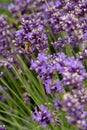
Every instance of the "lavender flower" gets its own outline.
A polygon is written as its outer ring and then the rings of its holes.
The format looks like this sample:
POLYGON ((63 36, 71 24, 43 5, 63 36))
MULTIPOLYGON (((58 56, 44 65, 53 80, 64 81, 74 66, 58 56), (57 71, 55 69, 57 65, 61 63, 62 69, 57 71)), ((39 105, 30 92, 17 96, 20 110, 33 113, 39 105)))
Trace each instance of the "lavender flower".
POLYGON ((0 125, 0 130, 6 130, 6 127, 4 125, 0 125))
POLYGON ((52 93, 61 92, 63 93, 64 91, 62 86, 62 82, 57 80, 53 81, 53 79, 56 75, 55 69, 56 70, 54 65, 53 64, 53 57, 50 55, 47 56, 46 54, 42 53, 40 55, 39 53, 37 60, 35 61, 32 60, 31 63, 31 69, 32 69, 39 73, 38 79, 40 77, 42 80, 45 87, 46 93, 48 94, 52 93))
POLYGON ((44 81, 43 85, 44 83, 46 91, 47 94, 60 92, 64 93, 64 88, 63 90, 62 83, 60 81, 56 80, 55 80, 53 83, 51 79, 49 79, 45 81, 44 81))
POLYGON ((77 125, 77 127, 82 128, 84 128, 86 126, 87 122, 86 118, 87 116, 87 110, 86 112, 85 107, 86 103, 85 105, 87 98, 87 93, 86 95, 87 91, 86 93, 87 90, 85 89, 81 89, 81 90, 74 91, 76 90, 74 90, 71 95, 70 93, 64 95, 64 101, 63 105, 64 103, 63 108, 64 106, 63 110, 67 112, 68 114, 66 118, 67 118, 68 122, 74 125, 77 125))
POLYGON ((6 16, 2 15, 1 17, 0 15, 0 55, 3 55, 1 56, 8 54, 10 50, 10 47, 12 35, 10 31, 10 26, 8 25, 6 16))
POLYGON ((15 57, 14 53, 13 49, 14 51, 14 46, 12 42, 13 34, 13 32, 11 32, 11 26, 8 25, 7 18, 7 17, 3 15, 1 16, 0 17, 0 24, 1 22, 0 27, 0 53, 1 57, 0 62, 0 67, 2 67, 2 68, 6 66, 9 70, 12 70, 12 65, 14 62, 15 64, 17 60, 16 59, 16 55, 15 57))
POLYGON ((61 101, 57 99, 55 99, 54 104, 56 108, 56 109, 60 110, 62 108, 62 104, 63 105, 61 101))
POLYGON ((52 43, 53 47, 58 51, 56 52, 60 52, 65 50, 65 43, 64 42, 65 40, 60 37, 59 39, 58 37, 58 41, 52 43))
POLYGON ((0 2, 0 8, 5 9, 7 8, 7 4, 1 4, 0 2))
POLYGON ((77 59, 76 59, 73 57, 69 57, 63 56, 65 55, 61 53, 61 56, 60 53, 58 53, 54 55, 54 65, 56 68, 56 70, 60 72, 61 75, 62 73, 64 85, 69 86, 71 86, 73 88, 77 86, 78 87, 79 87, 81 83, 85 80, 87 75, 84 67, 81 62, 77 59))
POLYGON ((19 18, 20 16, 19 10, 18 6, 12 3, 8 6, 8 9, 12 14, 15 18, 19 18))
MULTIPOLYGON (((77 59, 76 59, 73 57, 68 57, 63 53, 57 53, 52 56, 52 55, 45 56, 47 55, 43 53, 41 53, 40 55, 39 53, 37 60, 35 61, 32 60, 31 63, 31 69, 35 70, 39 75, 38 77, 39 77, 43 80, 43 84, 45 85, 47 93, 51 93, 52 92, 52 88, 55 88, 56 89, 55 92, 58 92, 59 88, 62 88, 59 82, 59 86, 58 84, 56 85, 56 81, 56 79, 54 83, 53 81, 53 80, 56 75, 56 71, 60 73, 62 76, 62 82, 64 85, 65 86, 69 86, 71 88, 75 88, 82 87, 82 82, 86 79, 87 75, 86 71, 85 71, 84 67, 81 62, 77 59), (55 86, 56 87, 52 87, 54 86, 55 86), (54 84, 55 84, 55 85, 53 85, 54 84)), ((57 82, 58 83, 58 80, 57 82)))
POLYGON ((49 55, 48 56, 44 53, 40 53, 39 55, 38 53, 38 57, 36 61, 31 60, 31 69, 32 69, 39 73, 39 76, 37 76, 44 80, 51 79, 54 77, 54 71, 53 73, 54 69, 53 66, 49 63, 51 63, 51 57, 53 56, 49 55))
POLYGON ((25 44, 28 43, 29 43, 30 49, 31 47, 31 52, 35 52, 34 53, 38 51, 40 52, 45 51, 49 50, 48 49, 48 41, 47 36, 44 32, 45 24, 44 26, 44 21, 41 20, 41 16, 38 14, 35 16, 31 15, 31 16, 24 15, 22 19, 22 26, 21 30, 17 31, 16 30, 15 37, 16 37, 15 40, 15 44, 17 49, 15 50, 19 49, 20 51, 25 49, 22 48, 25 48, 25 44))
POLYGON ((26 1, 22 0, 20 1, 18 0, 14 0, 16 1, 12 3, 8 6, 8 10, 13 14, 13 16, 17 18, 21 16, 19 15, 26 13, 30 11, 31 8, 32 10, 33 5, 32 7, 33 1, 34 0, 24 0, 26 1), (17 13, 18 13, 18 14, 17 15, 17 13))
MULTIPOLYGON (((81 43, 87 43, 87 2, 84 0, 48 0, 44 1, 40 0, 34 1, 36 0, 15 0, 8 8, 15 18, 18 19, 19 24, 16 29, 14 33, 11 32, 10 27, 7 22, 6 16, 0 16, 0 54, 2 57, 0 60, 0 65, 1 69, 6 66, 10 70, 12 70, 12 64, 18 64, 15 53, 23 56, 24 58, 27 53, 28 58, 32 57, 32 52, 38 58, 31 61, 31 65, 30 69, 35 71, 37 74, 37 78, 40 78, 42 84, 43 84, 46 93, 49 99, 49 94, 54 94, 53 96, 55 97, 55 93, 58 94, 61 92, 64 94, 64 101, 61 101, 60 98, 55 100, 53 108, 56 107, 57 110, 62 110, 67 114, 66 118, 69 123, 76 126, 81 130, 87 130, 87 113, 86 109, 87 95, 87 90, 83 84, 87 77, 87 73, 84 67, 82 62, 87 58, 87 50, 86 46, 81 43), (82 48, 81 52, 78 52, 77 57, 69 57, 62 52, 66 52, 66 44, 74 49, 79 49, 80 44, 82 44, 82 48), (52 54, 53 55, 49 54, 49 45, 54 47, 56 53, 52 54), (65 89, 67 91, 71 90, 69 94, 65 93, 65 89), (26 45, 28 45, 30 49, 26 49, 26 45), (51 37, 53 41, 49 42, 51 37)), ((58 117, 54 115, 52 115, 48 108, 43 105, 39 106, 40 107, 35 107, 35 111, 33 113, 33 118, 36 122, 40 123, 43 128, 46 128, 47 125, 51 123, 58 124, 59 127, 61 127, 61 123, 58 117)), ((30 104, 29 97, 27 93, 23 93, 24 103, 30 104)), ((0 97, 1 101, 5 101, 4 97, 1 92, 0 97)), ((1 79, 3 73, 1 71, 0 76, 1 79)), ((22 69, 18 69, 19 72, 22 69)), ((24 72, 21 71, 20 74, 24 72)))
POLYGON ((27 11, 28 9, 29 11, 29 5, 34 1, 32 0, 24 0, 26 1, 22 0, 21 1, 19 0, 15 0, 15 1, 18 6, 19 10, 23 13, 27 11))
MULTIPOLYGON (((54 3, 54 5, 50 7, 49 1, 48 4, 50 8, 47 8, 44 15, 45 15, 45 18, 49 26, 50 26, 53 33, 54 34, 61 36, 62 40, 64 37, 66 40, 66 44, 70 44, 73 46, 71 47, 77 48, 75 47, 79 48, 77 47, 80 45, 78 44, 83 42, 83 40, 86 40, 86 29, 85 31, 86 26, 86 22, 87 2, 83 1, 77 1, 79 2, 73 1, 64 1, 64 0, 62 1, 58 0, 58 1, 56 0, 54 3), (82 21, 83 19, 83 23, 82 25, 82 21)), ((51 1, 50 3, 52 3, 51 1)))
POLYGON ((69 85, 73 87, 77 86, 78 88, 80 85, 85 79, 87 75, 85 70, 81 62, 79 62, 77 58, 75 61, 74 57, 69 57, 71 58, 66 59, 65 64, 65 69, 63 73, 62 71, 63 76, 63 80, 65 85, 69 85))
POLYGON ((78 100, 81 104, 86 105, 87 101, 87 89, 85 87, 84 89, 84 85, 83 88, 79 89, 78 90, 78 91, 73 90, 73 97, 77 99, 78 99, 78 100))
POLYGON ((4 86, 0 86, 0 100, 1 102, 5 102, 6 101, 6 97, 3 95, 4 90, 6 93, 8 89, 6 89, 8 88, 4 86))
POLYGON ((48 109, 48 108, 42 105, 40 106, 39 107, 39 111, 36 107, 35 110, 35 112, 33 114, 33 119, 41 124, 44 129, 49 123, 53 123, 54 121, 51 114, 48 109))
POLYGON ((86 60, 87 56, 87 48, 85 44, 82 44, 81 47, 82 50, 77 53, 77 58, 81 61, 82 61, 86 60))

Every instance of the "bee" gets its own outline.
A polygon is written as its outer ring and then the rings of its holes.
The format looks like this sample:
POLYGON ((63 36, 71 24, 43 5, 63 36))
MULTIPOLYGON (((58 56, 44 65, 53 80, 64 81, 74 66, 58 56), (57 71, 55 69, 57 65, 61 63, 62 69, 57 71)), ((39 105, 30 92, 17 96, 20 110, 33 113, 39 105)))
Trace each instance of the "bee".
POLYGON ((55 124, 56 126, 61 127, 61 123, 59 118, 57 116, 55 119, 55 124))
POLYGON ((25 51, 32 53, 31 46, 29 42, 26 42, 25 45, 25 51))
POLYGON ((54 118, 55 124, 55 126, 61 127, 61 125, 62 125, 60 120, 57 116, 57 111, 53 111, 52 114, 54 118))

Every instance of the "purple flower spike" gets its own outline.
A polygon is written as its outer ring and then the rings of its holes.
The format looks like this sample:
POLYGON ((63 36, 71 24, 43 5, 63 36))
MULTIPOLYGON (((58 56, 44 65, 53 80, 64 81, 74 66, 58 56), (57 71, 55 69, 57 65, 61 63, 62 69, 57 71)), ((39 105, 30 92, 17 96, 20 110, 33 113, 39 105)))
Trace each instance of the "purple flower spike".
POLYGON ((48 108, 42 105, 40 106, 39 107, 39 111, 37 107, 36 107, 34 112, 33 115, 33 119, 41 124, 43 128, 46 128, 47 124, 51 123, 55 122, 54 121, 51 114, 48 109, 48 108))
POLYGON ((54 104, 56 108, 57 110, 58 108, 58 110, 62 108, 62 102, 59 100, 57 98, 54 102, 54 104))
POLYGON ((0 130, 6 130, 6 127, 3 125, 1 125, 0 128, 0 130))
POLYGON ((70 95, 70 93, 64 95, 64 99, 65 101, 63 103, 63 110, 69 114, 66 116, 67 120, 70 124, 75 125, 79 128, 82 128, 79 130, 86 130, 87 128, 87 118, 86 120, 87 116, 87 112, 85 108, 87 101, 87 89, 82 88, 79 90, 73 90, 73 91, 70 95))

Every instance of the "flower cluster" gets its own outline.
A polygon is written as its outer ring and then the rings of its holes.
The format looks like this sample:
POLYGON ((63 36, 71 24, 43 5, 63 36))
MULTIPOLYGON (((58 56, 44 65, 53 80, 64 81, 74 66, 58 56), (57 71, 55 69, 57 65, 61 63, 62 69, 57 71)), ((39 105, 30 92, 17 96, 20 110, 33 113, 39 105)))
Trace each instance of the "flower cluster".
POLYGON ((87 48, 85 44, 82 44, 81 47, 82 50, 77 53, 77 58, 81 61, 82 61, 86 60, 87 56, 87 48))
POLYGON ((4 56, 8 54, 10 50, 11 36, 12 38, 10 30, 10 26, 7 24, 7 20, 6 16, 2 15, 0 17, 0 55, 3 55, 4 56))
POLYGON ((13 4, 12 2, 8 7, 8 10, 12 13, 15 18, 20 18, 20 15, 24 15, 22 14, 29 12, 32 7, 31 8, 33 1, 34 0, 27 0, 23 1, 25 0, 18 1, 20 0, 15 0, 13 4))
POLYGON ((39 108, 37 109, 36 107, 34 113, 33 113, 33 119, 38 122, 41 123, 42 127, 45 128, 47 124, 52 123, 55 121, 53 119, 51 113, 49 112, 48 108, 44 106, 43 105, 39 106, 39 108), (38 110, 39 109, 39 110, 38 110))
POLYGON ((21 47, 22 51, 24 47, 25 49, 25 44, 28 43, 30 48, 31 52, 39 51, 39 52, 43 51, 47 51, 48 50, 48 46, 47 42, 48 44, 47 36, 44 32, 44 30, 45 26, 43 21, 42 21, 40 16, 39 15, 38 13, 37 16, 32 16, 34 15, 30 16, 24 15, 22 19, 21 26, 21 30, 16 31, 15 34, 15 38, 16 36, 15 41, 15 45, 18 50, 19 47, 19 52, 21 47))
MULTIPOLYGON (((15 101, 19 97, 19 93, 22 98, 18 106, 22 104, 23 107, 27 108, 27 105, 30 106, 30 112, 32 108, 33 114, 33 120, 41 124, 44 129, 47 125, 51 123, 56 124, 60 127, 63 127, 59 116, 63 115, 63 116, 70 125, 75 126, 80 130, 87 130, 87 91, 86 87, 87 83, 87 61, 86 63, 87 55, 87 1, 85 0, 15 0, 6 8, 11 12, 14 19, 11 24, 7 24, 11 22, 6 16, 2 15, 0 17, 0 80, 0 84, 5 83, 5 79, 9 87, 10 81, 4 78, 7 76, 6 71, 2 67, 7 68, 13 77, 13 86, 15 86, 15 80, 18 86, 25 86, 26 92, 24 88, 18 93, 20 87, 12 89, 8 89, 12 92, 8 92, 15 101), (72 51, 71 55, 67 54, 70 52, 69 47, 72 51), (40 94, 39 86, 43 90, 40 94), (53 114, 54 110, 57 110, 57 114, 53 114), (22 65, 20 64, 20 60, 24 64, 22 65), (17 90, 17 94, 15 94, 14 90, 17 90), (3 77, 3 72, 6 74, 3 77), (28 71, 30 75, 27 74, 27 70, 28 71), (40 97, 41 101, 37 98, 40 97), (30 84, 27 84, 29 80, 30 84), (38 106, 41 105, 43 100, 43 105, 38 106), (34 110, 33 108, 37 104, 34 110), (14 64, 14 69, 12 68, 14 64), (62 98, 64 94, 64 99, 62 98), (36 95, 33 93, 36 92, 36 95), (16 98, 13 97, 16 96, 16 98), (65 115, 62 114, 65 113, 65 115)), ((0 91, 0 99, 3 104, 6 100, 5 96, 6 90, 2 87, 4 89, 0 91)), ((0 126, 0 130, 4 130, 7 129, 3 126, 0 126)), ((14 117, 18 117, 18 115, 14 117)))
POLYGON ((51 43, 56 51, 59 52, 61 52, 65 50, 65 44, 66 46, 65 41, 65 39, 62 39, 60 36, 56 42, 53 42, 51 43))
POLYGON ((49 3, 49 8, 47 9, 45 13, 45 17, 47 21, 47 22, 50 26, 53 33, 60 36, 64 39, 65 43, 70 44, 74 47, 78 47, 79 43, 84 42, 82 41, 86 40, 86 29, 87 31, 86 26, 87 28, 86 24, 87 18, 86 19, 87 7, 87 2, 85 0, 81 1, 69 1, 63 0, 59 1, 61 0, 55 0, 57 1, 50 6, 49 2, 48 5, 49 3))
POLYGON ((39 53, 37 60, 35 61, 32 60, 31 63, 31 69, 36 70, 34 71, 38 72, 39 76, 43 81, 44 86, 45 84, 46 93, 48 94, 58 92, 63 92, 64 91, 62 87, 62 82, 58 80, 54 80, 56 81, 52 80, 55 78, 56 74, 55 70, 56 70, 55 64, 54 66, 53 63, 53 59, 52 55, 48 55, 48 57, 46 54, 42 53, 40 55, 39 53))
POLYGON ((0 67, 4 67, 5 65, 8 69, 12 69, 12 63, 16 63, 16 59, 13 51, 15 49, 13 48, 14 46, 12 43, 13 33, 11 31, 11 26, 9 26, 7 21, 7 17, 3 15, 1 15, 0 18, 0 56, 1 56, 4 58, 0 58, 0 67))
POLYGON ((64 84, 67 85, 68 85, 74 88, 75 87, 80 87, 82 82, 84 81, 87 75, 85 70, 84 67, 81 62, 77 61, 79 60, 74 58, 75 57, 69 57, 71 58, 67 58, 64 62, 65 62, 64 69, 64 71, 62 72, 64 84))
POLYGON ((87 121, 86 116, 87 118, 87 112, 85 108, 86 108, 87 96, 87 89, 81 88, 83 89, 80 89, 76 91, 74 90, 71 95, 70 93, 64 95, 64 97, 63 110, 68 112, 68 114, 66 118, 67 118, 68 122, 74 125, 76 125, 80 128, 84 128, 82 129, 86 128, 87 130, 87 121))
POLYGON ((39 53, 37 60, 35 61, 32 60, 31 63, 31 69, 36 70, 34 71, 38 72, 40 78, 44 80, 43 84, 44 82, 46 89, 46 90, 47 93, 51 93, 52 90, 55 90, 55 92, 58 92, 58 90, 62 90, 62 84, 63 82, 64 86, 69 86, 71 88, 75 88, 82 87, 82 82, 86 79, 87 75, 83 65, 82 64, 79 60, 74 58, 75 57, 68 57, 63 53, 57 53, 52 56, 53 55, 49 55, 47 56, 46 54, 42 53, 40 55, 39 53), (58 72, 62 75, 62 79, 61 81, 55 80, 55 84, 53 78, 57 75, 56 72, 58 72))

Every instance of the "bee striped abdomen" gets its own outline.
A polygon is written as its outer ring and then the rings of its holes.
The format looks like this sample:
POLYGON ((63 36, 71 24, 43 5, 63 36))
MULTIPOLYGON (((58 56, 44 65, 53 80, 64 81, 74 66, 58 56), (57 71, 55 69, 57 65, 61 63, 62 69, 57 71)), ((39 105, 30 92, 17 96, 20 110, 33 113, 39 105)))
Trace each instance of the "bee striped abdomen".
POLYGON ((57 116, 55 119, 55 124, 59 127, 61 127, 61 123, 59 118, 57 116))
POLYGON ((29 42, 26 42, 25 45, 25 51, 32 53, 31 47, 29 42))
POLYGON ((61 127, 62 125, 60 120, 57 115, 57 111, 53 111, 53 113, 52 113, 54 118, 55 124, 55 126, 61 127))

